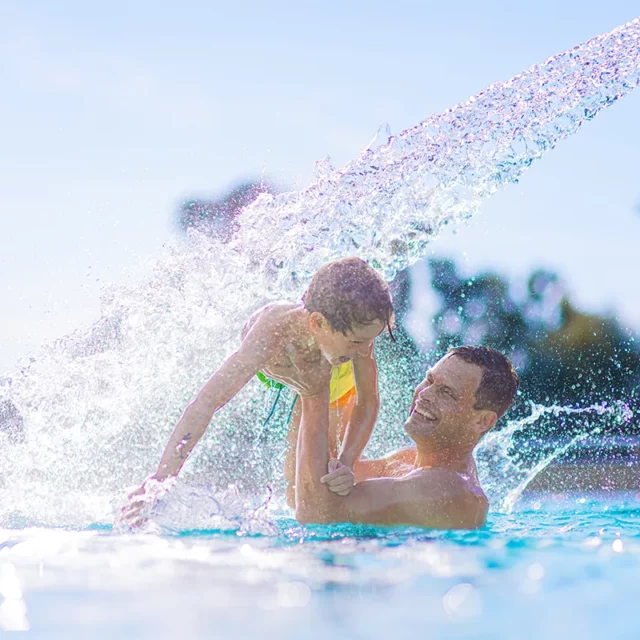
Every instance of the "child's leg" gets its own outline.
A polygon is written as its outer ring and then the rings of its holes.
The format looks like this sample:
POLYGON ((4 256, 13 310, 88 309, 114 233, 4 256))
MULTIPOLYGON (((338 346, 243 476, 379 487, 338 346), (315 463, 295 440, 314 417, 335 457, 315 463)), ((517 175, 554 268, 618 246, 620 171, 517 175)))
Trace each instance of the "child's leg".
MULTIPOLYGON (((285 457, 284 472, 287 483, 286 495, 289 508, 295 509, 295 491, 296 457, 297 439, 301 416, 301 405, 298 397, 294 405, 289 423, 287 439, 288 443, 288 449, 285 457)), ((346 402, 339 406, 330 408, 329 439, 330 457, 336 458, 340 449, 347 425, 357 398, 354 393, 346 402)))
POLYGON ((342 444, 347 426, 356 401, 356 395, 354 394, 345 402, 338 406, 330 408, 329 441, 330 457, 337 458, 340 448, 342 444))
POLYGON ((287 438, 288 444, 288 449, 285 458, 285 465, 284 472, 287 483, 286 495, 287 499, 287 503, 290 508, 295 509, 295 487, 296 465, 296 457, 297 439, 301 416, 301 404, 298 396, 295 402, 290 419, 287 438))

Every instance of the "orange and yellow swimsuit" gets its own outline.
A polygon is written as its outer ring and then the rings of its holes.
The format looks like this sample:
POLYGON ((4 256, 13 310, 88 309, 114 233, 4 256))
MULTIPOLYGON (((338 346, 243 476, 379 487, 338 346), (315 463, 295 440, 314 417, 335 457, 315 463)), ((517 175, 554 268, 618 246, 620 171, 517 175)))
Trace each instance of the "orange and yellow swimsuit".
POLYGON ((356 393, 355 382, 353 370, 352 360, 333 368, 330 384, 330 408, 334 409, 344 407, 356 393))
MULTIPOLYGON (((330 408, 334 409, 344 407, 356 393, 355 382, 352 362, 348 361, 332 369, 332 374, 330 382, 330 408)), ((265 376, 262 372, 258 372, 257 377, 269 388, 281 389, 284 385, 265 376)))

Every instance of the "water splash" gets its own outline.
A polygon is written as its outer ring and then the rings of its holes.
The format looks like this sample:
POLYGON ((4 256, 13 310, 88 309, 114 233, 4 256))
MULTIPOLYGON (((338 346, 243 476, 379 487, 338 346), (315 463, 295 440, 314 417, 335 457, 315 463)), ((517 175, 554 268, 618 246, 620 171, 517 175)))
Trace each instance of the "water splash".
MULTIPOLYGON (((261 196, 240 215, 237 237, 224 245, 192 233, 186 246, 175 245, 146 282, 107 289, 102 298, 102 319, 88 330, 79 331, 48 346, 0 381, 0 403, 4 415, 12 415, 11 428, 0 429, 0 446, 6 455, 0 475, 0 523, 41 523, 70 526, 112 520, 114 504, 124 495, 123 488, 140 482, 153 468, 184 405, 237 344, 240 327, 252 311, 269 299, 299 296, 310 275, 325 261, 357 253, 382 270, 388 278, 424 254, 428 242, 446 225, 474 215, 483 199, 508 182, 514 182, 533 161, 636 86, 640 80, 640 18, 493 86, 476 96, 393 137, 384 128, 358 159, 337 171, 327 158, 317 164, 314 183, 302 192, 261 196)), ((280 476, 284 439, 281 429, 263 444, 255 439, 262 413, 263 391, 252 383, 245 392, 216 415, 213 426, 181 476, 187 479, 207 477, 213 490, 221 491, 234 482, 245 492, 259 494, 280 476)))
POLYGON ((290 278, 291 271, 307 277, 329 258, 356 253, 380 267, 388 277, 423 256, 428 242, 444 225, 474 215, 481 201, 506 183, 516 182, 526 168, 562 139, 576 132, 581 125, 636 87, 640 81, 640 17, 620 27, 535 66, 505 82, 496 83, 474 97, 393 137, 383 126, 371 145, 355 160, 342 169, 334 169, 327 158, 317 164, 315 183, 301 193, 263 197, 246 209, 241 219, 242 229, 239 245, 251 248, 252 258, 272 268, 277 290, 299 289, 299 282, 290 278))
POLYGON ((503 429, 487 434, 478 448, 476 455, 481 483, 494 510, 510 514, 523 492, 536 476, 553 462, 592 436, 600 434, 608 423, 619 425, 630 421, 632 417, 631 409, 622 401, 611 402, 604 402, 586 407, 575 407, 554 405, 549 407, 532 403, 530 414, 522 419, 512 421, 503 429), (540 447, 545 441, 547 428, 567 417, 576 418, 577 426, 573 431, 567 427, 567 435, 563 442, 552 446, 540 447))

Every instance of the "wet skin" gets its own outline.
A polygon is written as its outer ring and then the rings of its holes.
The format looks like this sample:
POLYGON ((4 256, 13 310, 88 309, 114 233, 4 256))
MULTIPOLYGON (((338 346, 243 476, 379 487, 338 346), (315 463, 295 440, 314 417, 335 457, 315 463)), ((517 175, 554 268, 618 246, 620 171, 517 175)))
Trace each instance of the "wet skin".
POLYGON ((481 380, 482 369, 455 356, 444 357, 433 367, 415 391, 410 413, 404 427, 417 446, 400 450, 382 459, 357 462, 354 467, 357 482, 348 496, 340 497, 327 490, 326 484, 337 482, 351 471, 340 468, 332 471, 328 441, 328 427, 313 398, 302 398, 302 417, 298 442, 296 493, 296 515, 301 522, 364 522, 376 524, 405 524, 441 528, 475 528, 484 525, 488 504, 477 477, 473 450, 484 432, 492 427, 498 416, 492 411, 476 409, 475 393, 481 380))

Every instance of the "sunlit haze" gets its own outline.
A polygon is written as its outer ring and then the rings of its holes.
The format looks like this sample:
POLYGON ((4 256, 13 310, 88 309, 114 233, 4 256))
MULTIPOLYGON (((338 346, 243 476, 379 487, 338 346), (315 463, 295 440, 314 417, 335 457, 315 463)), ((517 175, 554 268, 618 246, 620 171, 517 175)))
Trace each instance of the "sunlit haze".
MULTIPOLYGON (((638 8, 631 1, 538 3, 534 7, 502 3, 328 2, 311 6, 286 2, 185 2, 168 7, 149 2, 113 2, 103 6, 72 1, 34 2, 4 2, 0 8, 0 60, 2 139, 0 166, 0 297, 2 301, 0 373, 42 343, 89 324, 99 317, 99 294, 105 284, 142 276, 177 234, 173 215, 183 197, 216 195, 241 179, 264 176, 288 190, 307 185, 315 160, 329 154, 337 167, 356 157, 384 120, 394 134, 548 57, 634 18, 638 8)), ((520 181, 491 198, 469 226, 438 238, 432 252, 453 257, 466 269, 493 268, 515 282, 540 265, 560 272, 579 308, 615 314, 627 325, 640 330, 639 286, 640 190, 640 93, 636 92, 613 106, 537 163, 520 181)))

